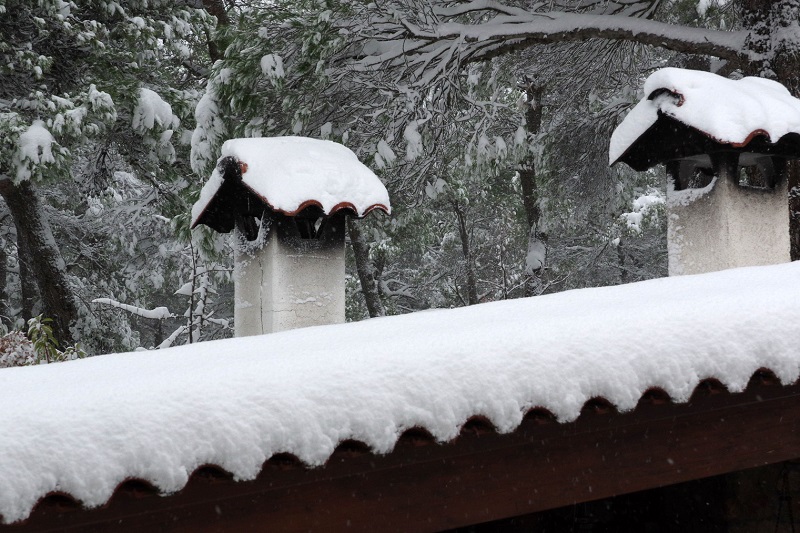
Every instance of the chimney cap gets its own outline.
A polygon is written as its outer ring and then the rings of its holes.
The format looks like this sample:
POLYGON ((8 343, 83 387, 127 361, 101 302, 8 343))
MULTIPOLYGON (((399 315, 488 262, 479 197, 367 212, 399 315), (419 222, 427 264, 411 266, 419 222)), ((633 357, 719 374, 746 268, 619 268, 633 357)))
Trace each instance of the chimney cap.
POLYGON ((676 68, 664 68, 653 73, 644 84, 644 97, 629 113, 612 134, 609 155, 610 164, 624 162, 636 170, 642 171, 663 162, 706 155, 717 152, 755 153, 790 158, 800 158, 800 100, 794 98, 784 86, 772 80, 755 77, 732 80, 712 73, 676 68))
POLYGON ((283 137, 230 139, 223 144, 217 166, 203 188, 199 199, 192 208, 192 229, 199 224, 205 224, 218 231, 227 232, 233 228, 237 211, 246 210, 245 214, 253 214, 253 202, 260 204, 257 208, 270 210, 288 216, 294 216, 309 206, 318 206, 326 216, 345 209, 357 217, 363 217, 375 209, 390 213, 391 209, 387 190, 378 177, 360 161, 350 149, 336 142, 300 137, 283 137))

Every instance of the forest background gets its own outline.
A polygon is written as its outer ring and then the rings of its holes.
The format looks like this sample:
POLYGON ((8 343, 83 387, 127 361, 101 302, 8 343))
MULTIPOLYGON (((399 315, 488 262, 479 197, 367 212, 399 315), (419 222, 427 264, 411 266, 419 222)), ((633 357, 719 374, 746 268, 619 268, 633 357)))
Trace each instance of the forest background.
MULTIPOLYGON (((666 222, 663 209, 667 180, 662 170, 638 173, 622 166, 609 168, 607 152, 611 132, 639 97, 643 78, 660 67, 675 66, 711 71, 728 76, 760 75, 778 80, 799 96, 800 0, 550 0, 546 1, 352 0, 0 0, 0 334, 0 366, 74 357, 73 343, 89 354, 159 347, 231 336, 233 307, 231 237, 188 227, 190 210, 227 137, 302 135, 345 143, 386 182, 393 205, 392 217, 374 216, 348 223, 347 320, 543 294, 574 288, 618 284, 666 275, 666 222)), ((800 179, 794 166, 789 171, 793 258, 800 258, 800 179)))

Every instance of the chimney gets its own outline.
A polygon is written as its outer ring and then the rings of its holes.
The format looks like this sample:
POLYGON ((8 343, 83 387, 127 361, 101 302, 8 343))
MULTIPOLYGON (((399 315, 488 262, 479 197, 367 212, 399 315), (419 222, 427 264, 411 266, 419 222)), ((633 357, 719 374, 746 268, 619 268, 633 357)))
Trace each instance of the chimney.
POLYGON ((800 100, 791 96, 786 88, 774 81, 752 77, 734 81, 708 72, 666 68, 652 74, 644 84, 645 97, 626 117, 613 133, 610 148, 610 164, 625 162, 636 171, 644 171, 664 162, 671 179, 667 190, 669 275, 693 274, 739 267, 790 262, 790 240, 786 168, 787 160, 800 158, 800 100))
POLYGON ((235 333, 237 337, 282 331, 295 328, 345 322, 345 216, 362 218, 375 209, 390 213, 388 193, 379 179, 347 148, 337 143, 301 137, 263 138, 232 139, 224 142, 218 163, 192 210, 192 228, 202 223, 221 233, 234 232, 235 333))

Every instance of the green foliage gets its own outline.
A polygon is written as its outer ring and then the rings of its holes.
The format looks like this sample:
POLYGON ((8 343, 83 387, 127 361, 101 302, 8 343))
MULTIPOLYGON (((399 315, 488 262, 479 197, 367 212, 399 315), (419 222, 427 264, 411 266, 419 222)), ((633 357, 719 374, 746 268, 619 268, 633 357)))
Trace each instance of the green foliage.
POLYGON ((147 127, 135 127, 137 110, 141 107, 141 88, 153 89, 175 105, 176 110, 189 117, 194 93, 173 86, 192 82, 188 66, 193 61, 205 61, 201 39, 214 23, 204 10, 189 8, 169 2, 138 0, 123 2, 96 0, 76 3, 53 0, 38 1, 6 0, 0 23, 0 129, 4 135, 0 151, 0 171, 16 180, 33 179, 38 181, 71 175, 72 166, 84 148, 113 147, 133 165, 149 172, 157 170, 171 174, 171 167, 158 165, 162 161, 173 164, 176 155, 172 137, 177 124, 158 123, 147 127), (50 139, 39 139, 38 146, 19 140, 35 123, 49 131, 50 139))
POLYGON ((38 315, 28 321, 27 336, 19 330, 14 330, 0 336, 0 368, 14 366, 26 366, 66 361, 86 357, 86 353, 79 345, 69 346, 63 350, 59 350, 57 341, 53 335, 51 326, 52 320, 38 315))
POLYGON ((717 28, 721 29, 732 28, 738 23, 734 3, 726 0, 672 0, 665 3, 659 12, 662 18, 672 23, 696 27, 717 28))
MULTIPOLYGON (((0 7, 0 179, 33 180, 45 202, 47 214, 80 314, 71 331, 93 353, 134 349, 142 342, 161 343, 159 331, 121 313, 99 309, 88 302, 97 297, 107 297, 150 308, 154 302, 181 301, 173 294, 196 264, 184 252, 190 245, 187 214, 196 191, 188 185, 188 132, 194 129, 193 111, 210 65, 206 36, 213 30, 214 20, 203 10, 167 0, 88 0, 84 2, 3 0, 0 7)), ((0 235, 9 236, 2 243, 9 258, 8 301, 1 303, 12 319, 21 317, 21 264, 40 259, 20 256, 14 230, 16 221, 2 217, 0 235)), ((224 275, 213 277, 224 284, 224 275)))
POLYGON ((55 360, 55 357, 58 352, 58 343, 53 335, 51 325, 53 319, 43 318, 41 314, 39 316, 32 318, 28 321, 28 336, 33 344, 35 350, 39 359, 49 363, 55 360))

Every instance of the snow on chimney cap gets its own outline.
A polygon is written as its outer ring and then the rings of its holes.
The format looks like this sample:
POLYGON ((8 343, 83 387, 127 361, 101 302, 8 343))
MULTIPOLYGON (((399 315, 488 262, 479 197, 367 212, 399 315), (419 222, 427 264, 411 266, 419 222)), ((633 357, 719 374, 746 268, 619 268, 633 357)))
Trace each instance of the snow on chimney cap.
POLYGON ((708 72, 674 68, 664 68, 650 75, 644 85, 644 97, 630 112, 612 134, 608 158, 612 165, 621 161, 640 171, 666 161, 724 150, 764 153, 786 157, 800 157, 800 100, 794 98, 784 86, 772 80, 755 77, 733 80, 708 72))
POLYGON ((355 154, 345 146, 334 142, 303 137, 288 136, 284 137, 230 139, 223 144, 217 166, 208 180, 192 210, 192 229, 199 224, 206 224, 217 229, 220 225, 214 218, 231 217, 230 224, 221 224, 232 229, 234 213, 225 213, 223 209, 214 209, 219 197, 237 194, 236 189, 243 188, 265 204, 271 210, 291 217, 310 206, 318 206, 327 216, 346 208, 359 218, 376 209, 391 213, 388 193, 382 182, 370 169, 360 162, 355 154), (227 172, 234 160, 239 166, 234 173, 227 172), (238 181, 240 177, 240 184, 226 185, 226 181, 238 181))

